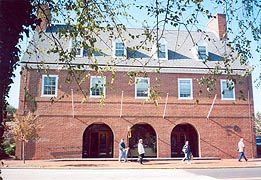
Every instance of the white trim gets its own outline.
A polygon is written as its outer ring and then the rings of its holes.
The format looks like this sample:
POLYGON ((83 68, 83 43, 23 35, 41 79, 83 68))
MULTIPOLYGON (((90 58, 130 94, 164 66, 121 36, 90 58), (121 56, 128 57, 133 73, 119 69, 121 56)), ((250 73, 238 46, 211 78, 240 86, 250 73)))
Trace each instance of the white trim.
POLYGON ((153 48, 152 48, 154 59, 164 60, 168 60, 168 44, 167 46, 168 42, 164 39, 166 38, 161 38, 158 42, 158 46, 159 46, 157 49, 157 43, 153 45, 153 48), (161 46, 162 45, 166 46, 164 48, 165 57, 164 58, 160 58, 159 55, 159 50, 161 46))
MULTIPOLYGON (((226 82, 226 84, 228 80, 224 79, 221 79, 220 81, 221 95, 221 100, 235 100, 235 86, 234 84, 234 88, 231 90, 228 91, 232 91, 233 95, 233 97, 231 98, 225 98, 223 92, 224 91, 223 84, 222 82, 226 82)), ((226 89, 227 91, 227 86, 226 89)))
POLYGON ((192 53, 196 60, 201 61, 203 61, 207 59, 209 55, 208 52, 208 48, 207 43, 203 40, 201 40, 198 42, 197 43, 191 50, 192 53), (201 59, 199 58, 198 47, 200 46, 204 46, 206 50, 206 59, 201 59))
POLYGON ((150 95, 150 78, 139 77, 135 77, 135 99, 148 99, 150 95), (137 96, 137 88, 139 87, 137 87, 139 83, 137 82, 139 79, 142 80, 143 80, 143 79, 148 81, 148 89, 147 90, 148 92, 146 97, 141 97, 137 96))
POLYGON ((178 78, 178 99, 185 100, 189 100, 193 99, 193 86, 192 79, 190 78, 178 78), (188 97, 180 97, 180 81, 183 80, 191 82, 190 83, 190 96, 188 97))
POLYGON ((41 93, 41 97, 57 97, 58 87, 58 75, 44 75, 46 74, 42 75, 42 82, 41 93), (47 94, 44 94, 44 79, 47 77, 55 77, 55 94, 49 94, 51 95, 47 94))
MULTIPOLYGON (((80 38, 76 38, 76 39, 71 38, 69 44, 70 42, 69 47, 70 51, 71 51, 73 47, 73 43, 76 42, 80 42, 81 45, 82 41, 81 42, 80 38)), ((80 44, 80 48, 78 48, 76 49, 80 49, 80 54, 76 54, 75 57, 83 57, 83 53, 84 49, 80 44)), ((77 53, 77 50, 76 51, 77 53)))
POLYGON ((112 56, 115 58, 127 58, 127 50, 126 43, 124 42, 120 39, 115 39, 113 42, 112 49, 113 53, 112 51, 112 56), (123 45, 123 49, 124 53, 123 51, 123 56, 116 56, 116 43, 120 43, 123 45))
POLYGON ((90 79, 90 97, 93 98, 100 98, 102 95, 92 95, 92 89, 91 91, 93 80, 94 79, 102 79, 103 83, 102 81, 103 85, 102 83, 103 87, 103 93, 102 91, 103 95, 103 96, 105 99, 105 94, 106 90, 105 86, 106 82, 106 77, 96 76, 91 76, 90 79))

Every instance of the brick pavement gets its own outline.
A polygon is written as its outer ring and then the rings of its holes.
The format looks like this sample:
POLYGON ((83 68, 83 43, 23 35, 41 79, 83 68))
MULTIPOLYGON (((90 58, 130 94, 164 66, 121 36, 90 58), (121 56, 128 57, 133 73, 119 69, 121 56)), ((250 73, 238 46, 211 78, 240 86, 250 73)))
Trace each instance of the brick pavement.
POLYGON ((10 159, 6 160, 2 160, 3 164, 0 168, 89 168, 116 169, 123 168, 127 169, 129 168, 133 169, 137 168, 154 169, 182 169, 193 168, 197 169, 202 168, 226 168, 233 167, 237 168, 248 167, 261 167, 261 158, 254 159, 249 159, 246 163, 245 161, 239 162, 235 159, 208 159, 206 160, 202 159, 198 159, 191 161, 191 164, 182 163, 180 159, 176 159, 150 160, 145 161, 144 165, 139 164, 135 160, 126 162, 127 163, 121 162, 116 161, 118 160, 110 160, 106 159, 102 160, 80 159, 76 159, 42 160, 26 160, 24 164, 22 160, 14 160, 10 159))

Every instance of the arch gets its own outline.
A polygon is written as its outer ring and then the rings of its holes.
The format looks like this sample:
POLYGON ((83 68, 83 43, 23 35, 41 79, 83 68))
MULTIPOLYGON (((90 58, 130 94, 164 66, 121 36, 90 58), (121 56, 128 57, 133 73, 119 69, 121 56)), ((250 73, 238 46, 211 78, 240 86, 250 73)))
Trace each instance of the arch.
POLYGON ((83 135, 82 157, 85 158, 112 158, 113 156, 113 144, 114 140, 113 133, 110 127, 107 125, 103 123, 99 124, 98 123, 94 123, 87 127, 84 132, 83 135))
POLYGON ((145 156, 148 157, 157 157, 157 138, 155 130, 152 127, 152 126, 146 123, 138 123, 140 124, 135 124, 135 125, 131 127, 131 137, 130 137, 128 142, 129 144, 129 148, 130 148, 128 156, 131 157, 138 157, 138 152, 137 147, 138 141, 139 139, 143 139, 143 143, 145 151, 145 156))
POLYGON ((198 157, 199 155, 199 138, 197 130, 191 125, 187 123, 183 124, 179 124, 173 128, 172 132, 171 133, 171 157, 183 157, 184 155, 182 151, 182 148, 185 142, 186 141, 188 140, 190 145, 191 151, 192 152, 194 157, 198 157))

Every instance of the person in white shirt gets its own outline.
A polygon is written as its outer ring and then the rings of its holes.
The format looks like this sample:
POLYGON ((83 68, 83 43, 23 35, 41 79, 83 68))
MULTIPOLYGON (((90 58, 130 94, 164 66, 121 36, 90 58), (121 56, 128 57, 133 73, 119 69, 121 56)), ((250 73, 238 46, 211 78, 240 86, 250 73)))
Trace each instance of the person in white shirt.
POLYGON ((139 139, 138 146, 138 151, 139 157, 138 162, 140 162, 140 164, 143 164, 143 157, 144 159, 145 151, 143 145, 143 140, 141 139, 139 139))
POLYGON ((244 158, 246 162, 248 160, 245 155, 244 153, 245 149, 245 146, 243 142, 243 138, 242 137, 238 143, 238 148, 239 156, 238 161, 241 162, 241 159, 244 158))

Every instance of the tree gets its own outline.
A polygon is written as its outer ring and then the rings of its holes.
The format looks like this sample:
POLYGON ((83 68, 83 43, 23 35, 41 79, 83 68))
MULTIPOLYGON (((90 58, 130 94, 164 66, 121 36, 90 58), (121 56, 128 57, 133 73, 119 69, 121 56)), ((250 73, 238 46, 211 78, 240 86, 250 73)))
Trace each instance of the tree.
POLYGON ((257 114, 256 112, 255 121, 255 126, 256 132, 256 136, 261 136, 261 116, 259 112, 257 114))
POLYGON ((14 115, 15 115, 17 109, 9 105, 7 105, 6 110, 7 111, 3 113, 5 114, 4 116, 3 123, 5 130, 4 137, 4 141, 1 145, 2 151, 3 149, 2 156, 3 157, 7 157, 11 155, 13 156, 15 153, 15 142, 12 136, 11 137, 8 131, 8 123, 12 121, 14 119, 14 115))
MULTIPOLYGON (((8 96, 8 92, 10 88, 10 86, 13 82, 12 77, 15 77, 13 72, 16 68, 18 64, 19 60, 20 49, 17 45, 19 41, 22 37, 21 33, 24 32, 28 35, 29 30, 25 28, 33 24, 35 17, 32 13, 32 6, 29 0, 0 0, 0 23, 2 27, 0 29, 0 145, 3 141, 4 128, 3 121, 3 113, 6 107, 7 103, 5 98, 8 96)), ((1 158, 3 154, 0 154, 0 158, 1 158)))
POLYGON ((22 158, 25 164, 25 144, 26 142, 35 140, 39 139, 39 134, 38 134, 41 128, 41 127, 38 122, 39 120, 38 116, 33 114, 32 112, 29 112, 23 116, 19 116, 14 118, 14 119, 10 125, 9 130, 10 128, 10 134, 14 136, 16 140, 21 141, 23 142, 22 147, 23 153, 22 158))

